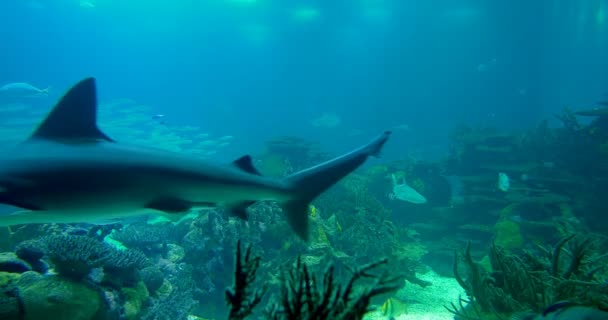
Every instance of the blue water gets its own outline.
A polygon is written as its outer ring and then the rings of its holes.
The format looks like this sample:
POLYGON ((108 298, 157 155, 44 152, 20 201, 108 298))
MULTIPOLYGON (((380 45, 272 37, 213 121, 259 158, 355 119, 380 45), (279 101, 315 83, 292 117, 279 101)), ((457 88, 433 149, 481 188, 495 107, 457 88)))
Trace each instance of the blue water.
POLYGON ((556 1, 365 0, 299 1, 243 0, 172 1, 112 0, 2 0, 0 4, 0 84, 21 81, 54 88, 52 97, 37 104, 47 108, 68 87, 83 77, 94 76, 98 79, 100 101, 128 97, 165 115, 172 123, 198 126, 215 135, 234 135, 235 145, 219 157, 261 150, 264 141, 279 135, 299 136, 321 141, 328 150, 344 151, 383 130, 402 125, 410 129, 398 131, 385 153, 390 157, 403 157, 412 152, 423 158, 443 155, 450 130, 461 123, 492 125, 504 128, 528 128, 567 105, 575 109, 590 107, 608 91, 608 0, 556 1), (332 128, 313 127, 311 121, 326 112, 339 115, 341 123, 332 128))

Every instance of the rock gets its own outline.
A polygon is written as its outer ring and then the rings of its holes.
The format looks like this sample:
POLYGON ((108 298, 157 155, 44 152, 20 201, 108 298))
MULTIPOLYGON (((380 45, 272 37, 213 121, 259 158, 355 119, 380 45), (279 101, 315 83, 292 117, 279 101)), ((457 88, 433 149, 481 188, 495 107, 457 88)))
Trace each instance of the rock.
POLYGON ((181 261, 184 257, 185 255, 185 251, 182 247, 175 244, 168 244, 167 247, 168 247, 167 258, 169 260, 172 262, 177 263, 181 261))
POLYGON ((21 275, 18 279, 18 287, 23 288, 28 286, 36 282, 41 280, 43 277, 42 275, 36 272, 32 271, 29 271, 22 274, 21 275))
POLYGON ((23 312, 22 308, 20 307, 18 291, 16 285, 17 282, 21 276, 21 274, 15 273, 0 272, 0 319, 18 319, 22 316, 23 312))
POLYGON ((47 273, 49 269, 49 264, 42 260, 39 260, 39 261, 31 263, 30 264, 32 268, 32 270, 41 274, 43 274, 47 273))
POLYGON ((32 269, 31 265, 25 261, 19 258, 15 253, 9 252, 0 253, 0 271, 5 272, 19 273, 23 273, 27 271, 31 271, 32 269))
POLYGON ((32 240, 26 240, 17 245, 15 252, 18 257, 30 263, 36 262, 40 260, 44 255, 44 250, 40 241, 32 240))
POLYGON ((173 291, 173 287, 171 283, 168 280, 164 279, 163 283, 159 289, 157 289, 157 297, 160 298, 160 299, 169 297, 173 291))
POLYGON ((515 222, 505 219, 501 219, 496 223, 494 227, 495 233, 495 239, 494 241, 496 245, 507 249, 518 249, 522 247, 524 243, 524 241, 519 224, 515 222))
POLYGON ((138 316, 141 312, 145 302, 148 298, 149 294, 144 283, 141 280, 136 286, 132 288, 126 287, 121 290, 125 300, 124 307, 124 315, 127 320, 133 320, 138 318, 138 316))
POLYGON ((51 319, 58 320, 77 320, 94 319, 103 309, 103 304, 102 299, 98 291, 81 282, 76 282, 57 276, 48 276, 46 277, 41 277, 38 281, 21 283, 21 280, 18 284, 25 311, 25 320, 51 319))
POLYGON ((150 266, 140 270, 140 275, 142 280, 145 284, 150 294, 154 294, 163 284, 164 280, 164 275, 157 266, 150 266))

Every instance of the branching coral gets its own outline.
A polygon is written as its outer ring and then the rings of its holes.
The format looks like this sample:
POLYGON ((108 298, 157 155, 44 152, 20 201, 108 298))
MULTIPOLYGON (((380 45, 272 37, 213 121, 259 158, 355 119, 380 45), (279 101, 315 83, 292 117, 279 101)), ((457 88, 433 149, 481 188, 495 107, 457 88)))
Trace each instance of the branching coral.
POLYGON ((490 250, 491 272, 484 270, 481 265, 473 260, 470 253, 470 243, 461 255, 456 255, 454 266, 454 273, 458 282, 466 291, 472 304, 468 310, 453 304, 447 309, 464 319, 475 319, 471 314, 471 309, 479 313, 490 313, 496 316, 531 310, 538 312, 555 302, 567 300, 577 304, 608 308, 608 289, 597 274, 605 265, 600 263, 606 256, 595 255, 597 240, 589 236, 576 237, 572 235, 560 240, 554 248, 539 247, 540 253, 527 251, 520 255, 511 254, 499 247, 493 245, 490 250), (462 259, 467 269, 466 276, 460 274, 459 263, 462 259))
MULTIPOLYGON (((267 312, 270 319, 362 319, 364 314, 370 310, 369 306, 372 298, 398 290, 403 285, 403 278, 399 276, 391 276, 387 272, 379 273, 375 272, 378 268, 387 264, 386 259, 372 263, 350 270, 351 276, 345 286, 336 280, 335 266, 330 266, 326 272, 321 277, 310 271, 308 266, 298 257, 295 267, 291 268, 285 273, 281 282, 281 292, 267 312), (364 279, 368 281, 365 285, 359 285, 364 279)), ((230 319, 243 319, 252 313, 255 306, 261 301, 265 288, 258 290, 251 290, 260 261, 260 257, 251 257, 251 248, 247 249, 245 255, 241 255, 240 242, 237 246, 237 258, 234 289, 227 291, 227 301, 231 308, 230 319)))
POLYGON ((260 265, 261 258, 257 256, 252 256, 251 251, 251 246, 247 246, 244 256, 241 251, 240 239, 237 243, 236 254, 236 258, 233 289, 226 289, 226 301, 230 306, 229 319, 244 319, 252 313, 254 308, 259 304, 266 290, 264 287, 259 290, 252 290, 251 286, 256 278, 256 273, 260 265))
POLYGON ((373 297, 394 292, 402 286, 403 280, 400 276, 391 276, 386 272, 380 274, 372 272, 389 262, 385 259, 350 270, 352 275, 344 287, 336 280, 334 266, 330 266, 321 279, 309 271, 307 266, 298 258, 295 268, 287 272, 282 287, 280 301, 280 307, 270 311, 270 318, 275 319, 361 319, 370 310, 369 306, 373 297), (370 284, 358 288, 354 285, 362 279, 372 280, 370 284))

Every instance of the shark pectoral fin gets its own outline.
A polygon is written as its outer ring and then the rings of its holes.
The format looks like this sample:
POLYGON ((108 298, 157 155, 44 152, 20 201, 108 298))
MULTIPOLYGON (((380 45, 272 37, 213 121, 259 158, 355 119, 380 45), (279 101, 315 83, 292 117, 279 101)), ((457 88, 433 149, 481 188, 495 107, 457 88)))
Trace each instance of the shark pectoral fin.
POLYGON ((229 210, 230 214, 239 218, 243 220, 248 220, 247 212, 247 208, 255 203, 255 201, 245 201, 238 203, 235 205, 230 207, 229 210))
POLYGON ((31 137, 31 139, 41 139, 65 142, 92 142, 103 141, 113 142, 113 140, 100 130, 97 125, 97 98, 94 78, 87 78, 74 85, 61 99, 55 106, 31 137))
POLYGON ((251 156, 247 155, 245 155, 233 161, 233 165, 240 169, 244 171, 252 174, 261 176, 261 173, 257 170, 253 164, 251 156))
POLYGON ((176 198, 162 198, 153 201, 146 205, 145 208, 152 209, 172 214, 185 213, 187 212, 195 205, 191 202, 176 198))

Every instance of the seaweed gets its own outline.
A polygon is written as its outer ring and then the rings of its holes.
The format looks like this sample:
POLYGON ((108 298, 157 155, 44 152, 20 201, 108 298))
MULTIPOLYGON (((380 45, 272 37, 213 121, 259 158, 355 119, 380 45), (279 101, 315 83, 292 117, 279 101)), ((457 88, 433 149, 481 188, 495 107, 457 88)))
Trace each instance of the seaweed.
MULTIPOLYGON (((403 281, 402 276, 392 276, 386 271, 378 273, 377 269, 386 265, 388 260, 384 259, 349 270, 351 275, 348 281, 344 284, 339 282, 336 277, 335 266, 331 264, 324 273, 318 274, 311 272, 309 266, 298 257, 295 265, 284 272, 281 282, 280 294, 276 296, 265 313, 268 319, 362 319, 365 313, 369 312, 372 298, 382 295, 392 293, 401 288, 403 281), (359 285, 362 280, 370 281, 363 285, 359 285)), ((237 244, 235 277, 233 288, 226 291, 226 299, 230 308, 229 319, 244 319, 253 313, 254 308, 260 303, 266 291, 265 285, 260 289, 254 289, 254 284, 256 280, 256 272, 260 265, 260 257, 252 255, 250 246, 242 253, 240 240, 237 244)))
POLYGON ((402 276, 391 276, 386 272, 379 274, 372 271, 387 264, 388 260, 384 259, 350 270, 351 276, 344 286, 336 280, 335 266, 331 265, 323 274, 322 280, 316 275, 310 272, 308 267, 298 258, 295 268, 288 271, 284 277, 281 290, 280 303, 269 310, 269 317, 276 320, 281 319, 362 319, 365 314, 371 310, 369 306, 372 298, 394 292, 402 286, 403 280, 402 276), (371 279, 371 284, 360 287, 354 285, 362 279, 371 279))
POLYGON ((252 289, 252 285, 256 278, 256 273, 260 265, 261 258, 258 256, 252 256, 251 251, 251 246, 246 247, 244 256, 242 253, 240 239, 237 243, 235 260, 234 284, 232 289, 226 289, 226 300, 230 307, 229 319, 243 319, 252 314, 253 310, 261 301, 262 297, 265 293, 266 289, 265 287, 259 290, 252 289))
POLYGON ((456 254, 454 265, 454 274, 458 282, 468 295, 468 306, 452 304, 446 308, 462 319, 475 319, 488 314, 500 319, 501 315, 529 311, 540 312, 548 306, 560 301, 570 301, 574 303, 606 309, 608 305, 608 287, 597 275, 605 266, 601 262, 607 255, 596 255, 598 241, 595 237, 570 235, 560 240, 553 248, 538 246, 538 252, 525 251, 517 256, 494 244, 490 247, 489 255, 492 271, 486 271, 471 256, 469 243, 461 254, 456 254), (459 261, 464 261, 467 275, 460 274, 459 261))

